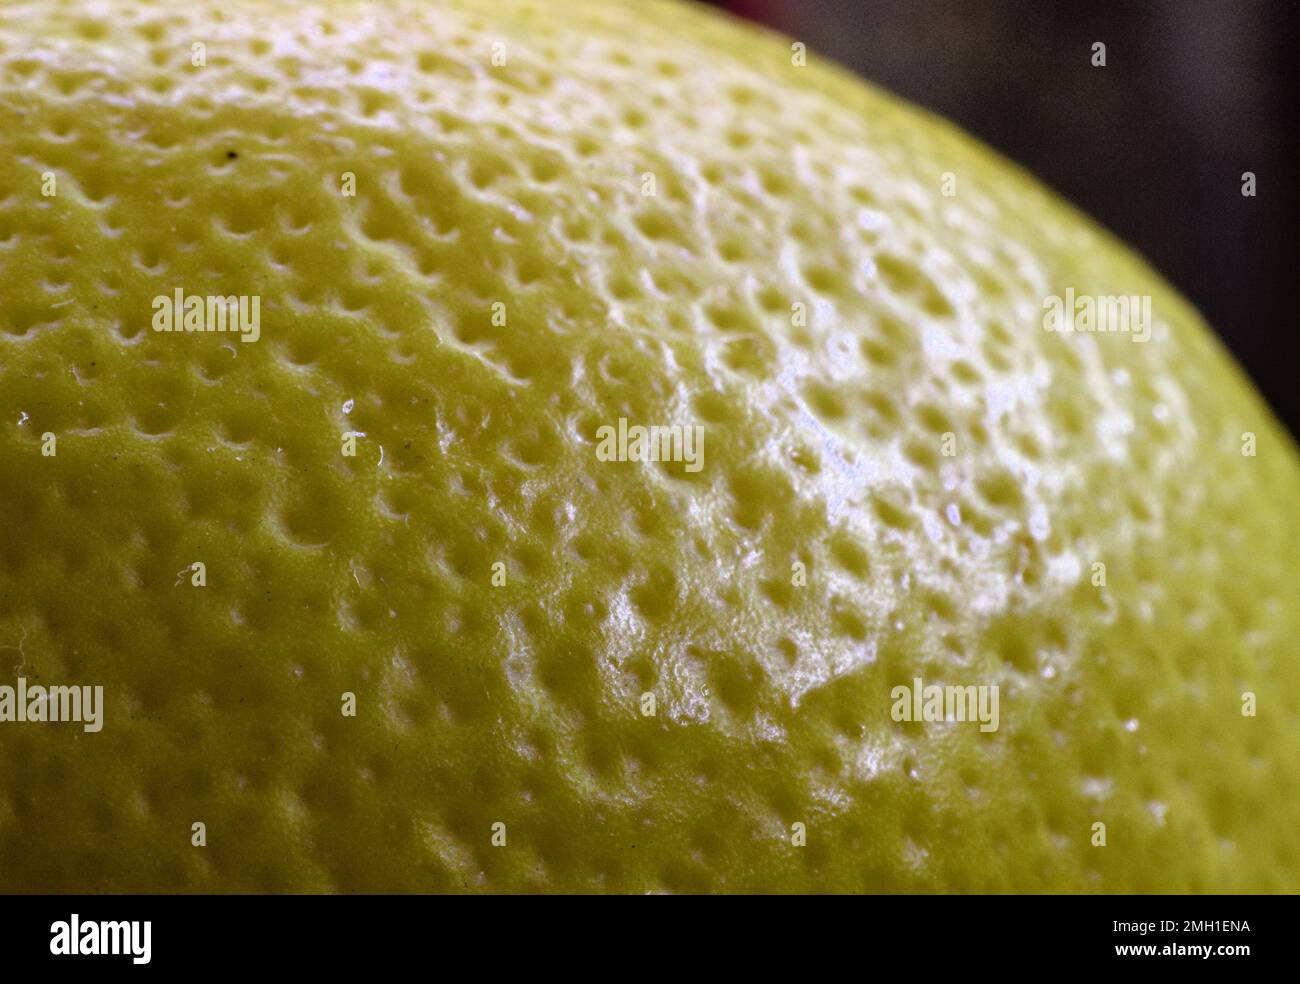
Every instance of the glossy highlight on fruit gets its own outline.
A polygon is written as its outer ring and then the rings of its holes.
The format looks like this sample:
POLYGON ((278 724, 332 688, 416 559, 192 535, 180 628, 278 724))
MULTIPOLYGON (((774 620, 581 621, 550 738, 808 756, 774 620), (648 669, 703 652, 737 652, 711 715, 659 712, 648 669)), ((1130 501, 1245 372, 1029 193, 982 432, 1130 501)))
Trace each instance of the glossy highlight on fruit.
POLYGON ((103 725, 0 720, 0 890, 31 892, 1267 892, 1300 890, 1296 825, 1300 788, 1300 456, 1192 307, 1128 250, 986 147, 777 37, 685 4, 588 0, 6 2, 0 9, 0 684, 103 686, 103 725), (1044 299, 1066 293, 1151 298, 1151 336, 1044 331, 1044 299), (892 692, 915 685, 998 687, 998 724, 894 719, 892 692), (178 296, 258 299, 259 334, 155 329, 156 301, 178 296), (629 454, 632 426, 701 434, 699 466, 629 454))

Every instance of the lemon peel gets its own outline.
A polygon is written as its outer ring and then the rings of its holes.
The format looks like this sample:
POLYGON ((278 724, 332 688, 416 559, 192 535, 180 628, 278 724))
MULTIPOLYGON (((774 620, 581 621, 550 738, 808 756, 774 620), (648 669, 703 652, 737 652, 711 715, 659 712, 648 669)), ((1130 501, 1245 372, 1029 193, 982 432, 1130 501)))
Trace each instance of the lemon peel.
POLYGON ((1192 308, 1130 251, 976 141, 773 36, 681 4, 478 2, 7 2, 0 20, 0 651, 29 682, 104 686, 104 728, 0 722, 0 890, 44 891, 1297 891, 1295 832, 1300 759, 1299 464, 1295 448, 1192 308), (1065 293, 1152 298, 1151 338, 1043 330, 1043 301, 1065 293), (260 338, 152 330, 153 300, 177 290, 199 297, 260 297, 260 338), (894 720, 891 691, 914 684, 999 687, 1000 725, 894 720), (598 429, 703 426, 704 462, 597 459, 598 429))

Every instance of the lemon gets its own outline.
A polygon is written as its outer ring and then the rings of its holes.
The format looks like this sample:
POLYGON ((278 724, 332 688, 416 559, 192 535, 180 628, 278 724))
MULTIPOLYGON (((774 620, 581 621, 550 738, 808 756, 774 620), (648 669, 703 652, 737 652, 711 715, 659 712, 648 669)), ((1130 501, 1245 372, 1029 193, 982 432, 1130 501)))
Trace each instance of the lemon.
POLYGON ((0 683, 0 889, 12 891, 1300 891, 1295 825, 1300 791, 1300 460, 1295 447, 1189 305, 1123 246, 972 139, 825 64, 799 44, 678 3, 556 2, 5 2, 0 21, 0 683), (1085 306, 1133 302, 1130 322, 1085 321, 1085 306))

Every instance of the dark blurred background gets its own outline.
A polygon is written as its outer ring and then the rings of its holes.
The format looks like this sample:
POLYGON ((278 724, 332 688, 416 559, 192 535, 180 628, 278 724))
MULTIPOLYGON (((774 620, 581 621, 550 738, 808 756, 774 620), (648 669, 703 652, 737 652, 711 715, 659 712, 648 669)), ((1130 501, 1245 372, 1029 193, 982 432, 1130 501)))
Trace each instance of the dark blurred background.
POLYGON ((826 57, 955 122, 1034 173, 1143 253, 1177 287, 1196 304, 1245 367, 1293 435, 1300 435, 1300 346, 1293 341, 1300 327, 1292 292, 1300 275, 1295 262, 1295 132, 1297 125, 1297 2, 1293 0, 1112 0, 1105 2, 1046 0, 714 0, 715 4, 806 42, 810 54, 826 57), (1093 68, 1091 47, 1096 40, 1106 44, 1106 68, 1093 68), (1256 198, 1241 196, 1241 174, 1256 173, 1256 198))

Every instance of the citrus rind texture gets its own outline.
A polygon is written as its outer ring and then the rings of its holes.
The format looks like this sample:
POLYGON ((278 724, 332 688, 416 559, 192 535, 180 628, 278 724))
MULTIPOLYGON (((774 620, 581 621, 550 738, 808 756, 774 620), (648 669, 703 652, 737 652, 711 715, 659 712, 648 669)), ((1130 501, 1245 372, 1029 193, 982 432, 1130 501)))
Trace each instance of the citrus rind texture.
POLYGON ((1188 304, 1130 252, 985 147, 774 36, 681 4, 587 2, 6 2, 0 10, 0 683, 102 685, 103 730, 68 723, 0 722, 0 890, 45 892, 844 891, 1276 892, 1300 890, 1295 804, 1300 800, 1300 463, 1294 446, 1188 304), (1045 332, 1042 302, 1065 292, 1151 297, 1151 336, 1045 332), (260 298, 260 336, 154 331, 155 298, 184 294, 260 298), (892 691, 914 683, 999 688, 999 725, 894 720, 892 691), (602 460, 599 433, 622 422, 702 433, 700 461, 602 460))

